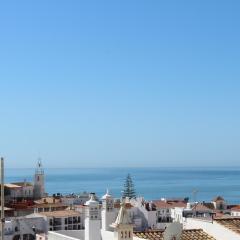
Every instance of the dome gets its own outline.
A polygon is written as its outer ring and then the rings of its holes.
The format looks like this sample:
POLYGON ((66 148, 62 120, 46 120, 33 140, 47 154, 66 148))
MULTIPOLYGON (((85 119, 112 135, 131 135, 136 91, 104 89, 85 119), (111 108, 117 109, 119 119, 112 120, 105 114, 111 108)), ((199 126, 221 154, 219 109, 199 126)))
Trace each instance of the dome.
POLYGON ((109 192, 108 188, 106 194, 102 196, 102 200, 105 200, 109 198, 113 198, 112 197, 109 193, 109 192))
POLYGON ((93 206, 94 204, 94 206, 98 205, 98 203, 94 198, 94 194, 91 194, 90 200, 89 200, 84 204, 87 206, 93 206))

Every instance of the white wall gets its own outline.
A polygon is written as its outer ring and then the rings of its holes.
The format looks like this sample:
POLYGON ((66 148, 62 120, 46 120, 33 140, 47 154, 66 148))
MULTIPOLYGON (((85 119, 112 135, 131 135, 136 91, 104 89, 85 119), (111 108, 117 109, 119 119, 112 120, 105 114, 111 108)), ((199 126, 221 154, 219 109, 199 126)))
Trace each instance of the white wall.
POLYGON ((238 211, 231 211, 231 216, 235 216, 239 217, 240 216, 240 212, 238 211))
POLYGON ((48 235, 48 240, 78 240, 81 238, 75 238, 68 236, 58 233, 54 232, 49 232, 48 235))

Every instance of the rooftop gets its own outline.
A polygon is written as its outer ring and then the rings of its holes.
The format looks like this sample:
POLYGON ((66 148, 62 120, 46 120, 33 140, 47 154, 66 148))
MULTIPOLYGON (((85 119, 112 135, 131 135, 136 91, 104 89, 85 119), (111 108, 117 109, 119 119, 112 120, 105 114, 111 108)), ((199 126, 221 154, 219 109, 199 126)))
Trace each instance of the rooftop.
POLYGON ((228 217, 230 218, 223 218, 215 219, 216 222, 233 231, 239 234, 240 234, 240 218, 234 218, 228 217))
POLYGON ((240 205, 236 206, 232 208, 231 207, 231 211, 235 211, 240 212, 240 205))
POLYGON ((72 210, 62 210, 64 211, 60 211, 44 212, 38 213, 38 214, 48 217, 56 217, 54 218, 63 217, 69 217, 80 216, 80 212, 72 210))
POLYGON ((211 211, 213 210, 204 204, 202 203, 197 203, 192 209, 198 211, 211 211))
POLYGON ((17 188, 21 188, 21 186, 15 184, 9 183, 4 184, 5 187, 10 188, 15 188, 13 189, 17 188))
POLYGON ((23 187, 24 186, 32 186, 34 185, 30 182, 24 182, 26 181, 22 182, 16 182, 11 184, 14 185, 15 185, 23 187))
POLYGON ((167 208, 165 209, 170 208, 168 209, 178 207, 184 207, 184 209, 187 205, 186 202, 178 201, 170 201, 158 200, 154 200, 153 203, 157 208, 167 208))
MULTIPOLYGON (((216 240, 201 229, 192 229, 190 230, 183 230, 180 240, 216 240)), ((152 240, 163 240, 163 231, 146 231, 144 232, 136 232, 133 234, 137 237, 152 240)))
POLYGON ((65 208, 69 207, 65 204, 61 203, 45 203, 41 204, 36 204, 30 207, 35 208, 42 208, 57 207, 61 207, 65 208))
POLYGON ((58 203, 62 202, 62 200, 58 198, 52 197, 45 197, 47 198, 43 198, 35 201, 36 204, 40 204, 53 203, 58 203))

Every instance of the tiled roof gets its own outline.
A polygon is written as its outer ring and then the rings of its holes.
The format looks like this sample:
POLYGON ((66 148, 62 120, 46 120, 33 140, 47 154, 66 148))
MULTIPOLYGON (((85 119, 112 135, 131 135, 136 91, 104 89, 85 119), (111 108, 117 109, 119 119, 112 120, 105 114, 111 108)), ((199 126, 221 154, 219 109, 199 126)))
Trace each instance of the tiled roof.
POLYGON ((134 235, 139 238, 147 239, 152 240, 163 240, 163 231, 147 231, 143 232, 135 232, 134 235))
MULTIPOLYGON (((132 207, 131 203, 125 203, 125 208, 128 209, 132 208, 133 206, 132 207)), ((120 208, 121 206, 120 202, 116 202, 118 203, 114 203, 114 208, 120 208)))
POLYGON ((62 200, 58 198, 50 197, 45 197, 47 198, 42 198, 38 200, 35 201, 36 204, 40 204, 53 203, 60 203, 62 200))
POLYGON ((72 210, 64 210, 62 211, 56 211, 48 212, 44 212, 38 213, 41 215, 49 217, 67 217, 80 216, 80 212, 72 210))
POLYGON ((232 208, 231 207, 231 211, 235 211, 240 212, 240 205, 236 206, 232 208))
POLYGON ((209 208, 205 205, 201 203, 196 204, 193 208, 194 210, 199 211, 211 211, 213 210, 209 208))
POLYGON ((30 182, 16 182, 11 184, 15 185, 20 186, 22 187, 26 185, 27 186, 32 186, 34 185, 30 182))
MULTIPOLYGON (((180 240, 216 240, 201 229, 192 229, 190 230, 183 230, 180 240)), ((152 240, 163 240, 163 231, 149 231, 145 232, 135 232, 134 235, 139 238, 147 239, 152 240)))
POLYGON ((208 208, 214 210, 212 209, 216 209, 215 208, 213 203, 206 202, 201 203, 208 208))
POLYGON ((17 188, 21 188, 21 186, 15 184, 9 183, 3 185, 8 188, 13 188, 13 189, 17 188))
POLYGON ((187 204, 185 202, 179 201, 181 202, 177 202, 173 201, 175 202, 166 201, 158 200, 154 200, 153 203, 157 208, 167 208, 171 209, 169 208, 182 207, 186 207, 187 204))
POLYGON ((85 206, 80 204, 76 204, 72 206, 75 208, 85 208, 85 206))
POLYGON ((192 230, 183 230, 182 237, 181 235, 181 240, 215 240, 215 238, 213 238, 213 237, 209 235, 201 229, 194 229, 192 230))
POLYGON ((221 219, 215 219, 216 222, 233 231, 239 234, 240 234, 240 218, 223 218, 221 219))
POLYGON ((68 206, 66 204, 60 203, 45 203, 41 204, 36 204, 31 207, 34 208, 46 208, 53 207, 51 208, 55 207, 57 208, 60 207, 67 208, 68 206))

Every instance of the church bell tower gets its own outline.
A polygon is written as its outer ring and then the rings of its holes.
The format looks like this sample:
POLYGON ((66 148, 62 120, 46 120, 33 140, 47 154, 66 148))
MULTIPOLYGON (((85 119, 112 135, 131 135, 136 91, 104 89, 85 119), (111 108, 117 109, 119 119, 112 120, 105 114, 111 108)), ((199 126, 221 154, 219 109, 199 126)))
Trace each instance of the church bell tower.
POLYGON ((45 193, 45 181, 44 170, 42 166, 41 160, 39 158, 37 165, 36 170, 35 168, 34 183, 34 197, 35 199, 39 199, 43 197, 44 197, 45 193))

